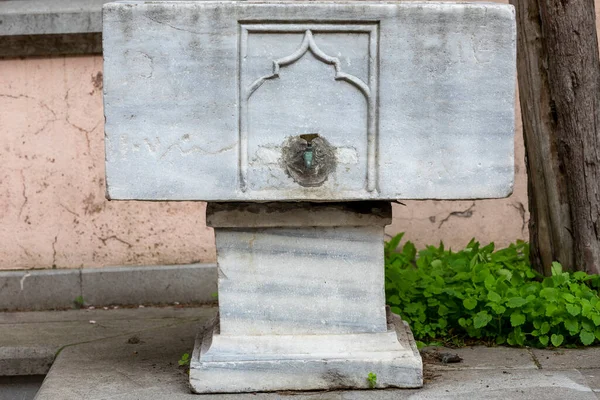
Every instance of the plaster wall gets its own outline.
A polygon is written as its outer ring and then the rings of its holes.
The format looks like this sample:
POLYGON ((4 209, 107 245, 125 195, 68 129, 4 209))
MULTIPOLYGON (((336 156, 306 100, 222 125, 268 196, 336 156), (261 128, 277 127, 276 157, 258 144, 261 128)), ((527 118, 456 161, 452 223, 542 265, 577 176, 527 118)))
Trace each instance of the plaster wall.
MULTIPOLYGON (((215 261, 214 233, 205 224, 205 204, 189 202, 163 202, 109 201, 105 199, 102 91, 102 56, 73 56, 65 57, 13 59, 0 60, 0 270, 40 268, 69 268, 126 265, 179 264, 215 261)), ((387 229, 388 236, 404 230, 407 237, 418 245, 433 244, 441 240, 455 249, 463 246, 473 237, 484 243, 494 241, 501 247, 517 239, 526 239, 528 218, 524 153, 519 112, 515 140, 515 158, 516 170, 514 192, 508 199, 469 201, 407 201, 405 206, 394 204, 394 221, 387 229)))

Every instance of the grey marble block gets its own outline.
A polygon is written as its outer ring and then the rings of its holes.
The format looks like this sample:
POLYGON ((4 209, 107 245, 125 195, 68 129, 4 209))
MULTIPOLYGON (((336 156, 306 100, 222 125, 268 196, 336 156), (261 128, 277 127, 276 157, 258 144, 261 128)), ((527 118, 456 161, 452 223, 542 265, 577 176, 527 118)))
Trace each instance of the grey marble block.
POLYGON ((377 376, 375 388, 399 387, 408 388, 422 387, 423 382, 422 361, 408 325, 396 315, 389 313, 386 331, 378 333, 348 334, 237 336, 228 337, 220 333, 217 318, 198 334, 190 365, 190 386, 195 393, 230 393, 264 391, 359 388, 371 388, 367 378, 371 372, 377 376))
POLYGON ((361 227, 252 228, 225 229, 215 228, 218 263, 218 283, 221 332, 228 335, 326 334, 371 332, 382 332, 386 330, 384 284, 383 226, 361 227))
POLYGON ((238 201, 397 199, 456 199, 504 197, 512 192, 515 82, 515 23, 513 6, 481 3, 471 4, 351 1, 184 2, 130 1, 104 6, 104 98, 108 195, 113 199, 238 201), (315 144, 311 164, 301 164, 310 142, 315 144))

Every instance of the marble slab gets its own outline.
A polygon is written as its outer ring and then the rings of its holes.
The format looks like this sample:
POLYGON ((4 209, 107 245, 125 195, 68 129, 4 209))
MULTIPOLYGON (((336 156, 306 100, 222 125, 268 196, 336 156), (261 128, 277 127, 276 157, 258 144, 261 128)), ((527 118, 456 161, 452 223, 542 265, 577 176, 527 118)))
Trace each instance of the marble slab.
POLYGON ((515 72, 515 23, 513 6, 483 3, 471 4, 355 1, 343 2, 326 1, 262 2, 205 1, 199 2, 129 1, 104 5, 104 97, 108 196, 113 199, 239 201, 399 199, 454 199, 506 197, 513 188, 515 72))
POLYGON ((215 228, 217 254, 220 331, 225 335, 332 334, 378 332, 386 332, 384 281, 384 255, 383 251, 384 227, 380 226, 361 226, 285 228, 215 228))
POLYGON ((381 333, 296 335, 238 336, 228 337, 220 333, 217 318, 201 331, 197 338, 190 365, 190 385, 195 393, 228 393, 287 390, 306 390, 356 388, 370 389, 368 378, 370 372, 377 376, 376 388, 396 387, 413 388, 423 386, 422 361, 409 328, 398 316, 390 313, 386 331, 381 333))

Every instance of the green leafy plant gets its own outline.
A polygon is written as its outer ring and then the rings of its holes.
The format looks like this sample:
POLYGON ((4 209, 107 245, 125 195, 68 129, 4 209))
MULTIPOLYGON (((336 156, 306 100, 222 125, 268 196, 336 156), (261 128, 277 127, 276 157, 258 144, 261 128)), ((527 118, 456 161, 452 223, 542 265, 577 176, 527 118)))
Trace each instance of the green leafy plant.
POLYGON ((387 301, 392 311, 400 315, 410 324, 419 346, 434 343, 459 345, 471 339, 517 346, 554 347, 562 346, 591 345, 600 340, 600 300, 598 291, 600 277, 580 272, 564 272, 559 263, 552 263, 552 277, 544 278, 532 269, 529 263, 529 248, 526 242, 520 241, 496 252, 493 243, 483 247, 473 239, 464 250, 456 252, 445 249, 442 242, 438 247, 430 246, 418 252, 410 241, 399 247, 404 234, 399 234, 386 244, 385 284, 387 301))
POLYGON ((368 373, 367 379, 369 386, 371 389, 375 388, 377 383, 377 376, 375 373, 371 372, 368 373))
POLYGON ((75 298, 73 302, 74 302, 74 308, 79 309, 83 308, 85 302, 83 298, 83 296, 79 296, 75 298))
POLYGON ((190 364, 190 357, 189 353, 184 353, 178 362, 178 364, 180 367, 187 366, 190 364))

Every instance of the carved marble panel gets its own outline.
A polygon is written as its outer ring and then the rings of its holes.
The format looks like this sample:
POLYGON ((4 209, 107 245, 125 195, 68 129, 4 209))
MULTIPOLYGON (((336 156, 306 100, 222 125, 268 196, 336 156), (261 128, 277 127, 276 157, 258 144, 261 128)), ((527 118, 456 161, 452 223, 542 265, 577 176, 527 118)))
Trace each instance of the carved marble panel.
POLYGON ((241 191, 279 191, 284 190, 301 196, 308 191, 319 192, 346 191, 350 193, 362 191, 374 191, 377 183, 376 156, 377 123, 378 27, 376 23, 366 24, 261 24, 242 24, 240 43, 240 180, 241 191), (296 177, 286 168, 282 150, 289 138, 312 133, 318 135, 333 147, 328 175, 311 185, 304 185, 301 177, 296 177), (340 187, 338 183, 345 178, 349 184, 340 187), (327 48, 332 55, 326 53, 322 48, 327 48))
POLYGON ((212 2, 129 2, 106 4, 104 11, 106 150, 108 195, 114 199, 256 201, 395 199, 456 199, 502 197, 512 192, 515 79, 515 25, 513 8, 509 5, 393 2, 212 2))

